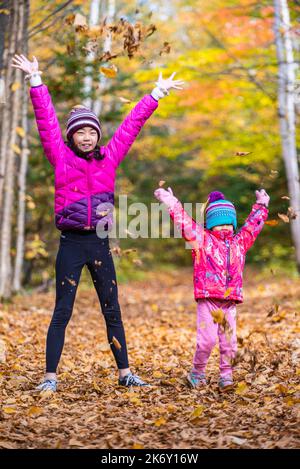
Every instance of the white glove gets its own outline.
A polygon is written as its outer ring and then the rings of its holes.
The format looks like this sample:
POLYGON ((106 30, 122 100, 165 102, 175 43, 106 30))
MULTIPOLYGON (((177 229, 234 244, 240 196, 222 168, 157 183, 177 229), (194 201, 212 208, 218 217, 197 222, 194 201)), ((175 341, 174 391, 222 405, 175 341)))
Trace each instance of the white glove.
POLYGON ((174 76, 175 76, 176 72, 172 73, 172 75, 167 79, 163 79, 162 77, 162 73, 160 72, 158 80, 155 84, 157 85, 153 90, 150 95, 157 101, 167 95, 169 95, 169 90, 173 88, 174 89, 183 89, 181 85, 185 84, 184 83, 183 81, 177 80, 173 80, 174 76))
POLYGON ((16 53, 12 60, 15 62, 12 66, 13 67, 18 68, 26 73, 25 79, 30 79, 30 84, 33 88, 42 84, 41 76, 42 72, 38 70, 38 62, 35 56, 33 56, 33 61, 31 62, 23 55, 17 55, 16 53))

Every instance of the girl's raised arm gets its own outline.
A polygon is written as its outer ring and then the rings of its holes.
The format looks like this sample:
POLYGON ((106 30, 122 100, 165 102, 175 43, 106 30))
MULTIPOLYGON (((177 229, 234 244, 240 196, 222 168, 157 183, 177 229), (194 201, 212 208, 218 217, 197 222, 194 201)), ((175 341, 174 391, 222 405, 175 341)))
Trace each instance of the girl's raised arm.
POLYGON ((236 237, 243 246, 246 252, 253 245, 257 237, 263 228, 264 224, 268 217, 268 207, 270 198, 264 189, 255 192, 256 196, 256 203, 252 207, 252 209, 244 224, 236 235, 236 237))
POLYGON ((64 143, 63 137, 61 131, 54 107, 47 86, 42 83, 42 82, 37 59, 33 55, 33 60, 31 63, 23 54, 14 56, 12 66, 20 69, 27 74, 25 78, 29 78, 31 87, 30 94, 36 119, 38 130, 45 154, 52 166, 55 166, 58 159, 62 154, 64 143))
POLYGON ((178 199, 174 196, 171 187, 167 190, 160 188, 154 192, 155 197, 161 202, 165 203, 168 208, 170 215, 174 222, 174 223, 180 231, 185 240, 189 242, 194 249, 198 249, 201 245, 203 241, 204 229, 201 225, 196 223, 193 219, 184 209, 182 205, 178 199))

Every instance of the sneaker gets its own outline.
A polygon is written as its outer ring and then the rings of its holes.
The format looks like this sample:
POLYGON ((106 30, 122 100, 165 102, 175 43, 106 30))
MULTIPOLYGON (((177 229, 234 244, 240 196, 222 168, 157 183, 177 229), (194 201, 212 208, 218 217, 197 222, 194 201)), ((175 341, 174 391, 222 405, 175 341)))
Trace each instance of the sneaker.
POLYGON ((191 371, 193 372, 189 372, 187 376, 187 380, 189 384, 192 388, 198 388, 205 387, 207 384, 205 373, 199 373, 195 372, 191 371))
POLYGON ((56 380, 52 380, 48 379, 46 380, 38 386, 37 385, 36 390, 43 392, 46 391, 51 391, 55 392, 57 389, 57 382, 56 380))
POLYGON ((220 392, 226 392, 232 390, 234 386, 233 380, 231 376, 227 376, 229 377, 221 377, 218 384, 220 392))
POLYGON ((135 386, 151 386, 145 382, 140 378, 138 376, 131 373, 130 373, 124 377, 120 379, 119 379, 118 383, 119 385, 128 387, 135 386))

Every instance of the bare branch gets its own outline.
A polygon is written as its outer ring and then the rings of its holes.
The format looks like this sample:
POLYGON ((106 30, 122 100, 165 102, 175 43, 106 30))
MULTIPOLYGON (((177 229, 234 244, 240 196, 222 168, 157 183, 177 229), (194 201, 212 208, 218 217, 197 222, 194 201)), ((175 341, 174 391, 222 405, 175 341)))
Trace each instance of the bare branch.
POLYGON ((55 15, 63 9, 67 7, 69 4, 73 2, 73 0, 69 0, 62 5, 52 12, 37 24, 30 29, 29 32, 29 37, 33 36, 32 35, 32 32, 41 26, 50 18, 55 15))

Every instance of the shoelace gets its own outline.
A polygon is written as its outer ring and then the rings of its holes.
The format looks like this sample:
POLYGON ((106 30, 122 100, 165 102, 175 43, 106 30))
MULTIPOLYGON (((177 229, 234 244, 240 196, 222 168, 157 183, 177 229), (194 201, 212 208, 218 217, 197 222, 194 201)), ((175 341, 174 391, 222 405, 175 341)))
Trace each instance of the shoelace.
POLYGON ((132 385, 137 384, 142 385, 145 383, 136 375, 130 374, 132 375, 127 376, 126 379, 126 385, 132 385))
POLYGON ((56 381, 52 380, 46 380, 39 386, 37 387, 41 390, 53 389, 56 389, 56 381))

